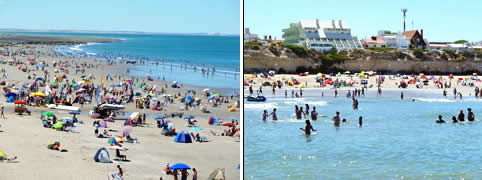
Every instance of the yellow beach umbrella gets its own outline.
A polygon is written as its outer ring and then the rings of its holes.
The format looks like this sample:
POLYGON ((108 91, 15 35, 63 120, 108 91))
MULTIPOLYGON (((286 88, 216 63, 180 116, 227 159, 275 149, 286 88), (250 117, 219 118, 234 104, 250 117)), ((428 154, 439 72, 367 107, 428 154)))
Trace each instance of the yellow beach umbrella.
POLYGON ((30 94, 33 96, 38 97, 46 97, 46 95, 39 91, 35 93, 30 94))
POLYGON ((0 160, 6 160, 7 158, 6 154, 0 149, 0 160))

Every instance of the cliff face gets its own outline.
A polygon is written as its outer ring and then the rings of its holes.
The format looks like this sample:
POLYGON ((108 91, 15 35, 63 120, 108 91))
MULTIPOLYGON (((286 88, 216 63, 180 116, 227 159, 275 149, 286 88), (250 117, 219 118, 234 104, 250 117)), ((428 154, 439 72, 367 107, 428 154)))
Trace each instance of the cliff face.
POLYGON ((291 49, 283 47, 244 47, 244 73, 259 72, 273 69, 291 73, 302 70, 318 72, 349 71, 356 72, 373 70, 374 71, 395 73, 399 72, 412 73, 459 73, 482 72, 482 53, 478 52, 457 52, 449 51, 445 52, 435 51, 409 50, 391 50, 387 51, 361 50, 339 51, 338 53, 347 56, 343 61, 334 63, 321 59, 319 53, 310 51, 308 57, 298 57, 291 49))

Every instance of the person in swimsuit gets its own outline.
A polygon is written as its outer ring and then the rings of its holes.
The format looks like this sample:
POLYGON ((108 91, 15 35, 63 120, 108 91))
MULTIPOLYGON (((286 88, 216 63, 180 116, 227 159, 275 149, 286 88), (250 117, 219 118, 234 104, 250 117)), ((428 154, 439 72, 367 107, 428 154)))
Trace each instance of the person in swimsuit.
POLYGON ((461 111, 460 109, 460 113, 458 115, 458 121, 463 122, 461 121, 465 121, 465 116, 462 109, 461 111))
POLYGON ((272 113, 269 115, 272 116, 272 120, 275 121, 279 120, 277 118, 276 112, 276 108, 274 108, 272 113))
POLYGON ((314 129, 313 128, 311 125, 309 120, 306 120, 306 125, 304 129, 303 128, 299 128, 304 131, 305 131, 305 135, 310 135, 311 133, 311 131, 316 131, 318 130, 314 129))
POLYGON ((316 107, 313 107, 313 110, 311 112, 311 117, 313 121, 318 119, 317 118, 318 113, 316 111, 316 107))
POLYGON ((468 108, 467 111, 468 111, 467 118, 468 121, 474 121, 475 120, 475 116, 473 112, 472 113, 471 108, 468 108))
POLYGON ((359 126, 361 127, 363 123, 362 122, 362 116, 360 116, 359 119, 359 126))
POLYGON ((444 119, 443 121, 442 119, 442 115, 439 115, 438 117, 438 121, 437 119, 436 123, 445 123, 444 119))
POLYGON ((339 127, 340 126, 340 122, 341 118, 340 119, 340 114, 337 110, 336 115, 331 119, 334 121, 334 125, 335 127, 339 127))
POLYGON ((303 115, 301 114, 305 115, 302 107, 300 107, 298 111, 296 113, 296 117, 298 120, 303 118, 302 117, 301 115, 303 115))
POLYGON ((455 116, 453 116, 452 119, 452 123, 458 123, 458 122, 455 116))
POLYGON ((305 104, 306 109, 305 110, 305 114, 309 114, 309 105, 307 104, 305 104))
POLYGON ((266 121, 267 120, 268 114, 267 110, 264 110, 263 115, 263 119, 261 120, 266 121))

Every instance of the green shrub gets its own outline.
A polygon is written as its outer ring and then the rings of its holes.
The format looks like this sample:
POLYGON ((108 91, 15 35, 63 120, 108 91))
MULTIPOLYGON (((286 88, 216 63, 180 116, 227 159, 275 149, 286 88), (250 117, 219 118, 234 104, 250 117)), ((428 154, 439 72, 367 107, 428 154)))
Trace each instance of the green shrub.
POLYGON ((285 43, 281 44, 282 47, 286 47, 292 50, 297 56, 302 57, 306 57, 308 56, 308 52, 309 50, 305 47, 292 44, 283 44, 285 43))
POLYGON ((415 49, 414 48, 413 53, 415 56, 417 58, 421 60, 425 60, 425 57, 426 59, 424 52, 423 54, 423 50, 419 49, 415 49))
POLYGON ((244 45, 247 46, 262 46, 262 43, 261 42, 251 41, 249 42, 245 42, 244 45))
POLYGON ((460 56, 456 58, 456 61, 464 61, 466 58, 464 56, 460 56))
POLYGON ((368 47, 364 49, 378 51, 383 51, 396 50, 396 48, 384 47, 368 47))

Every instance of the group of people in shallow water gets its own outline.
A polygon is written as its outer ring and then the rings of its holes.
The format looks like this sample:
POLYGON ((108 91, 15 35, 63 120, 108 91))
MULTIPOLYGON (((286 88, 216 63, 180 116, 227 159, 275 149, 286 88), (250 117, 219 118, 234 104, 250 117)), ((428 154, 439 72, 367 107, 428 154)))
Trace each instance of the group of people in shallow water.
MULTIPOLYGON (((458 117, 453 116, 452 119, 451 123, 455 123, 464 122, 465 120, 465 115, 463 111, 464 110, 460 110, 458 117)), ((473 113, 471 108, 468 108, 467 111, 467 121, 475 121, 475 117, 474 113, 473 113)), ((447 123, 442 119, 442 115, 439 115, 438 120, 437 118, 436 123, 447 123)))
MULTIPOLYGON (((332 121, 334 122, 334 126, 337 127, 341 126, 340 125, 340 122, 341 120, 344 125, 346 123, 346 119, 341 119, 340 114, 341 113, 337 111, 335 116, 333 116, 332 121)), ((305 123, 306 123, 305 128, 301 128, 299 129, 305 132, 305 135, 311 135, 311 131, 316 131, 318 130, 314 129, 310 122, 310 120, 306 120, 305 123)), ((363 119, 361 115, 359 118, 359 126, 361 127, 363 123, 362 120, 363 119)))

